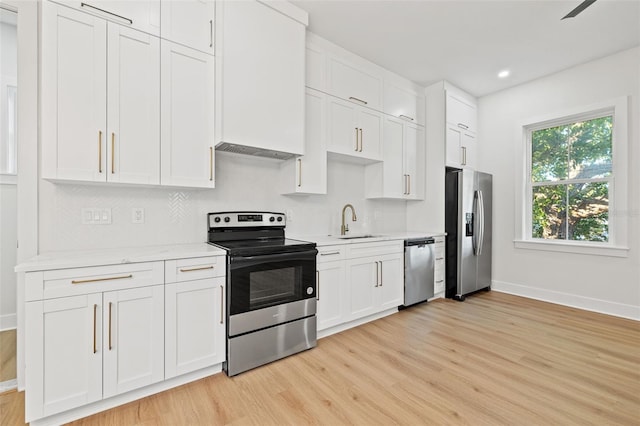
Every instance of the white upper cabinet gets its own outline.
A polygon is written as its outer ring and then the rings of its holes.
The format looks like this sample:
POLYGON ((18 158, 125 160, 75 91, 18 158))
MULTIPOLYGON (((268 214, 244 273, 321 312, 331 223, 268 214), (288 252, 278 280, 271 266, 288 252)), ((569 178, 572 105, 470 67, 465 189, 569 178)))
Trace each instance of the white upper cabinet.
POLYGON ((44 1, 43 6, 42 86, 41 97, 42 121, 42 176, 46 178, 90 181, 159 184, 159 140, 160 98, 159 94, 160 62, 159 38, 112 23, 91 15, 44 1))
POLYGON ((167 41, 161 40, 161 55, 162 66, 161 81, 162 102, 161 107, 161 185, 210 188, 214 188, 214 151, 213 147, 214 133, 214 56, 167 41))
POLYGON ((42 68, 41 105, 42 177, 92 181, 106 181, 106 134, 107 42, 106 21, 97 17, 43 1, 42 6, 42 68))
POLYGON ((382 77, 374 72, 367 69, 362 66, 358 66, 336 56, 330 56, 328 60, 328 93, 341 98, 378 111, 382 111, 382 77))
POLYGON ((108 24, 107 121, 107 180, 113 182, 148 184, 160 184, 160 152, 159 148, 160 132, 160 55, 160 40, 156 37, 120 26, 108 24))
POLYGON ((447 91, 446 98, 446 122, 457 126, 462 129, 473 133, 477 133, 477 107, 475 103, 470 100, 456 94, 447 91))
POLYGON ((374 161, 382 161, 382 114, 378 112, 329 95, 328 100, 328 130, 327 151, 351 157, 374 161))
POLYGON ((325 49, 312 41, 307 41, 306 46, 306 53, 305 58, 306 62, 305 69, 306 75, 305 82, 307 87, 326 92, 326 68, 327 54, 325 49))
POLYGON ((425 113, 425 100, 424 96, 411 88, 386 79, 384 85, 384 113, 412 123, 424 125, 426 116, 425 113))
POLYGON ((157 36, 160 36, 160 2, 157 0, 91 0, 79 1, 63 0, 52 0, 58 3, 75 8, 113 22, 157 36))
POLYGON ((424 128, 397 118, 385 116, 383 124, 383 162, 368 165, 365 170, 365 193, 367 198, 413 199, 424 199, 425 142, 424 137, 424 128))
POLYGON ((307 14, 289 3, 248 1, 218 1, 216 5, 216 54, 220 65, 216 74, 218 100, 221 107, 216 116, 220 124, 216 126, 216 142, 249 147, 260 150, 276 151, 297 155, 304 154, 305 52, 305 31, 307 14), (303 20, 296 20, 284 12, 294 12, 295 17, 303 20), (288 10, 274 8, 288 6, 288 10))
POLYGON ((214 54, 214 39, 215 9, 213 0, 186 0, 174 1, 169 0, 167 1, 161 1, 161 37, 176 43, 199 50, 212 55, 214 54))
POLYGON ((281 163, 280 172, 284 194, 327 194, 327 164, 326 135, 326 100, 327 94, 308 88, 306 92, 306 105, 305 148, 305 155, 281 163))

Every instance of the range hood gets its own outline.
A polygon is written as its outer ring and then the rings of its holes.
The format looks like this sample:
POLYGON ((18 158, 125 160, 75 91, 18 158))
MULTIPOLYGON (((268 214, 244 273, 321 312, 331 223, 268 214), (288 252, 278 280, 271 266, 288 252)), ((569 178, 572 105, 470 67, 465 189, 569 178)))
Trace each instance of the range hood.
POLYGON ((224 142, 223 142, 219 144, 214 148, 218 151, 261 157, 283 160, 287 160, 296 157, 296 155, 291 153, 248 146, 224 142))

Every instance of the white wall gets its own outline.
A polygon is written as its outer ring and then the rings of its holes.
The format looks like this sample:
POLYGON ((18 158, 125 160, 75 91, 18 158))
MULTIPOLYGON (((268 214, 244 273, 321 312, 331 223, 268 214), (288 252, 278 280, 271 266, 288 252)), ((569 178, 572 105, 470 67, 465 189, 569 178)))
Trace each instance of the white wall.
POLYGON ((572 68, 547 77, 481 98, 479 102, 480 165, 482 169, 494 175, 494 201, 493 271, 494 289, 612 314, 640 319, 640 174, 638 166, 640 162, 640 100, 640 49, 636 48, 572 68), (514 248, 514 239, 519 238, 515 233, 515 192, 521 171, 516 169, 522 162, 515 157, 516 147, 523 142, 518 137, 518 122, 538 116, 542 116, 631 94, 629 114, 630 138, 628 142, 629 166, 629 210, 621 213, 628 217, 630 250, 627 258, 549 252, 514 248))
POLYGON ((193 190, 131 186, 61 184, 41 180, 39 202, 39 238, 40 252, 133 246, 203 242, 207 239, 206 216, 208 212, 246 209, 284 212, 290 209, 293 219, 287 223, 286 235, 323 235, 339 233, 341 208, 347 203, 353 204, 359 220, 350 226, 352 233, 404 231, 405 225, 406 201, 364 200, 364 166, 328 160, 328 195, 300 196, 282 196, 278 190, 280 161, 216 152, 216 190, 193 190), (112 225, 81 225, 81 209, 83 208, 112 208, 112 225), (145 208, 145 224, 131 224, 131 210, 135 207, 145 208))

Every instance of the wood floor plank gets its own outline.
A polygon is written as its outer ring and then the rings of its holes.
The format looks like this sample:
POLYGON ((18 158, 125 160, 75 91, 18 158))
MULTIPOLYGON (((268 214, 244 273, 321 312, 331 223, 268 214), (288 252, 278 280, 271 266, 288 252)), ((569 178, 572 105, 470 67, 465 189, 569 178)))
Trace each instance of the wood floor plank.
POLYGON ((16 329, 11 330, 7 330, 0 332, 0 382, 16 379, 16 329))
MULTIPOLYGON (((494 292, 473 295, 462 303, 446 300, 437 300, 320 340, 317 348, 230 378, 220 374, 77 421, 76 425, 387 425, 393 424, 492 425, 611 425, 640 425, 640 322, 633 321, 494 292)), ((24 406, 22 393, 0 394, 2 425, 22 424, 24 406)))

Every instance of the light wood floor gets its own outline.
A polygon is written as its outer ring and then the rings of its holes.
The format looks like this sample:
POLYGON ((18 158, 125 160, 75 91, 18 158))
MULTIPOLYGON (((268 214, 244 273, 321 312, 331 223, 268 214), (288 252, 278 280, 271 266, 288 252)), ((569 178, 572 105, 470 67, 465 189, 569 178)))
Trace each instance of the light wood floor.
MULTIPOLYGON (((220 374, 78 421, 78 425, 265 425, 344 424, 379 425, 402 424, 539 425, 640 425, 640 323, 489 291, 470 298, 463 303, 446 300, 434 301, 319 341, 317 348, 231 378, 220 374)), ((23 405, 22 393, 0 395, 3 425, 21 424, 23 405)))
POLYGON ((16 379, 16 329, 12 330, 8 330, 0 332, 0 382, 16 379))

